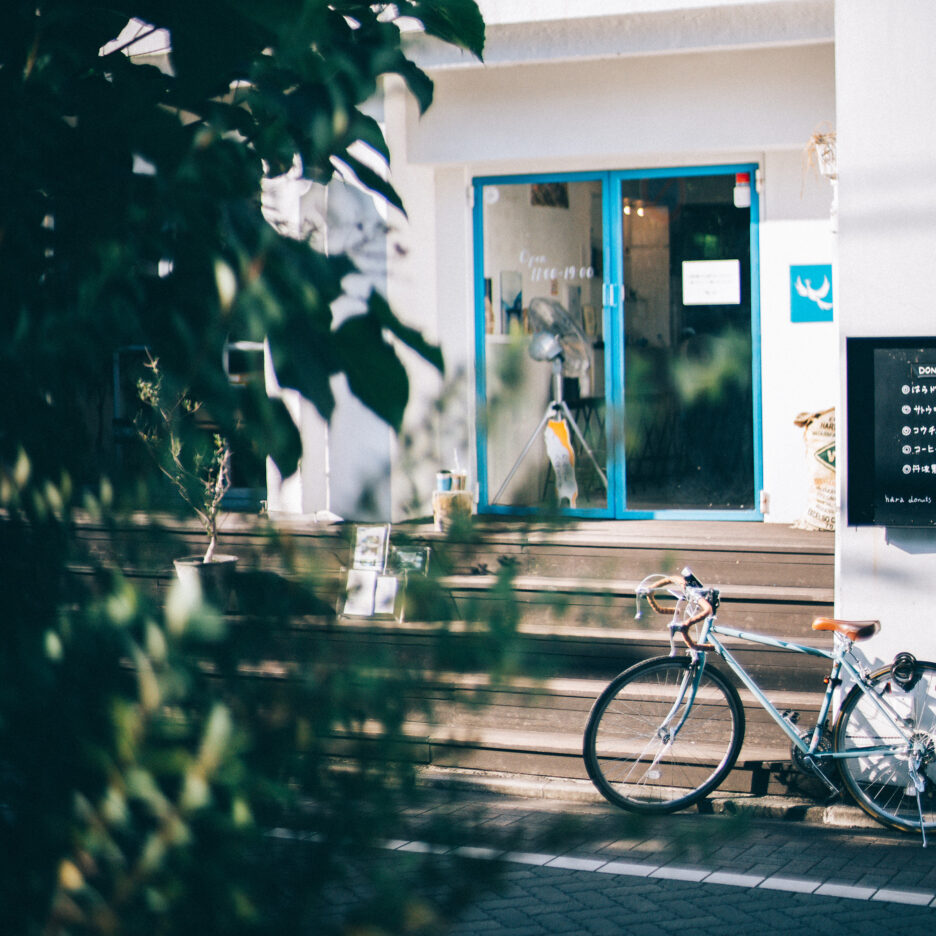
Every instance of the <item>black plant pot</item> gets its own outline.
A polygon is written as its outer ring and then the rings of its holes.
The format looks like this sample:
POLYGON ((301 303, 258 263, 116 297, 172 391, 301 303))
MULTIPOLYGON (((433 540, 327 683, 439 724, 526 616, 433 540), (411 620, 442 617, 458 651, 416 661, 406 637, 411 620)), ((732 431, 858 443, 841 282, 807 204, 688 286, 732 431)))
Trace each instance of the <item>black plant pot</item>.
POLYGON ((176 577, 183 588, 197 594, 205 601, 224 611, 228 609, 233 595, 238 557, 226 554, 216 554, 211 561, 206 563, 201 556, 186 557, 174 560, 176 577))

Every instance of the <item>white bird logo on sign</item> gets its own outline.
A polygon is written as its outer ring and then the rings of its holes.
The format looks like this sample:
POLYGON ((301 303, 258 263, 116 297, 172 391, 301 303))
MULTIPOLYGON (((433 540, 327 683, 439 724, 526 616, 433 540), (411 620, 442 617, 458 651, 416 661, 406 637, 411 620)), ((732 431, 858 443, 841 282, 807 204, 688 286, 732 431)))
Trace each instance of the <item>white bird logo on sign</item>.
POLYGON ((828 295, 831 288, 831 284, 827 276, 824 277, 822 285, 817 289, 813 288, 810 279, 804 280, 798 275, 794 285, 798 294, 807 299, 816 303, 818 307, 824 311, 830 311, 833 307, 833 303, 825 301, 825 297, 828 295))

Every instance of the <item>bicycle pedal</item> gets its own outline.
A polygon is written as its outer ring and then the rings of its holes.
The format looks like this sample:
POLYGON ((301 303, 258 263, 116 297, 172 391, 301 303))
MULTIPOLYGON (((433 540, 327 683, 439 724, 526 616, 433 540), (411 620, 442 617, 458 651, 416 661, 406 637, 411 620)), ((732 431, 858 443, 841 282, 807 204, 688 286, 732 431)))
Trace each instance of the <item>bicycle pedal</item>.
POLYGON ((795 725, 799 723, 800 715, 799 711, 789 710, 785 710, 781 712, 781 716, 791 724, 795 725))

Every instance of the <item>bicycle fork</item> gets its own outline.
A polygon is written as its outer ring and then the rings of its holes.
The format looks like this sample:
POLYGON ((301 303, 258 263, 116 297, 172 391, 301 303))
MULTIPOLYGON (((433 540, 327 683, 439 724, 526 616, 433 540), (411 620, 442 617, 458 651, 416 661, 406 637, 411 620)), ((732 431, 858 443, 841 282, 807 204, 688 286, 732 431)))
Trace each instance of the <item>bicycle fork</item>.
POLYGON ((646 772, 652 771, 664 754, 670 751, 693 706, 701 680, 704 663, 704 656, 696 654, 694 657, 681 682, 677 696, 671 708, 656 731, 656 739, 662 743, 646 772), (673 721, 679 716, 677 724, 673 725, 673 721))

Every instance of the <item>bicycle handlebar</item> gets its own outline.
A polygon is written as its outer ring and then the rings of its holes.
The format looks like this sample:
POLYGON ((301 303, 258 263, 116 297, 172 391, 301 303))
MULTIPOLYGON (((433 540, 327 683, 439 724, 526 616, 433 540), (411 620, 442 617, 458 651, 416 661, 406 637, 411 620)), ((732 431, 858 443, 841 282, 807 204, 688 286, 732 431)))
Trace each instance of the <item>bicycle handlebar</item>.
POLYGON ((636 591, 639 618, 639 599, 643 594, 653 610, 660 614, 666 615, 674 614, 674 621, 670 627, 674 632, 678 632, 689 649, 695 651, 714 649, 711 644, 698 644, 689 633, 689 628, 703 621, 715 613, 715 608, 703 586, 687 567, 681 575, 668 575, 658 574, 649 576, 642 581, 636 591), (659 603, 653 592, 673 586, 678 592, 669 591, 671 595, 677 599, 676 609, 668 609, 659 603), (675 616, 681 600, 697 607, 697 611, 688 618, 679 623, 675 623, 675 616))

